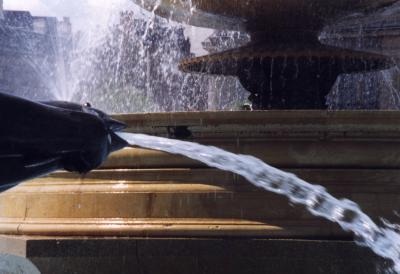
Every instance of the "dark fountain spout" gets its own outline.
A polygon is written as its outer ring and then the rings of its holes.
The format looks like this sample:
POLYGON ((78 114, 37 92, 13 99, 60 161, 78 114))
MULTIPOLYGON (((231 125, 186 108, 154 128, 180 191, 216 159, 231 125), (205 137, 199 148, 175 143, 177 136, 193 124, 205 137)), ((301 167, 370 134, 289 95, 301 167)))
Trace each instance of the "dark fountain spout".
POLYGON ((73 103, 57 101, 51 102, 34 102, 21 98, 0 93, 0 119, 1 123, 0 134, 0 190, 6 190, 22 181, 44 175, 57 170, 63 169, 73 172, 86 173, 102 164, 111 152, 124 148, 128 144, 114 133, 125 128, 125 124, 115 120, 104 113, 87 105, 81 105, 73 103))

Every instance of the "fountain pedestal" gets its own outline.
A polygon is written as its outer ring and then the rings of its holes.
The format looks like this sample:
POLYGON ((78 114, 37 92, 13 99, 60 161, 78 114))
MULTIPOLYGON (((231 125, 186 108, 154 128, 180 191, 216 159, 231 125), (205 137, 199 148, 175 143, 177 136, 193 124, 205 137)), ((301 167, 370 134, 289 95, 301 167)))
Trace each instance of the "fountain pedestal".
MULTIPOLYGON (((352 263, 342 255, 352 252, 363 258, 368 257, 374 264, 376 257, 351 243, 352 236, 342 231, 335 225, 311 216, 301 208, 288 205, 287 199, 257 189, 243 179, 232 174, 208 168, 197 162, 159 152, 134 148, 129 148, 113 155, 103 167, 83 177, 63 172, 22 184, 0 195, 0 233, 4 235, 0 241, 1 250, 26 256, 41 268, 42 273, 55 273, 53 269, 76 269, 84 258, 90 258, 92 264, 108 270, 104 264, 120 264, 128 267, 139 261, 143 269, 152 269, 151 273, 158 273, 163 269, 169 273, 186 273, 200 257, 196 270, 213 269, 212 273, 221 273, 224 262, 231 261, 232 273, 242 273, 245 266, 250 269, 247 273, 256 273, 256 264, 264 265, 258 271, 276 271, 260 262, 271 256, 270 266, 278 264, 278 273, 286 273, 282 258, 290 256, 297 258, 307 251, 310 258, 299 263, 297 270, 322 267, 327 272, 346 267, 341 273, 362 267, 357 259, 352 263), (326 257, 311 264, 312 257, 318 257, 322 249, 326 257), (257 254, 244 252, 255 244, 259 249, 257 254), (255 255, 241 258, 243 252, 255 255), (225 249, 232 253, 216 252, 225 249), (177 257, 187 261, 184 265, 177 257), (275 239, 287 239, 282 242, 275 239), (346 264, 338 263, 345 260, 346 264)), ((122 115, 116 118, 129 124, 129 131, 162 136, 183 137, 205 144, 217 145, 233 152, 254 155, 277 167, 293 172, 307 181, 325 186, 335 196, 349 198, 359 203, 363 210, 374 218, 393 218, 392 209, 398 206, 399 150, 398 142, 400 135, 398 124, 400 114, 395 112, 266 111, 260 112, 181 113, 122 115)))

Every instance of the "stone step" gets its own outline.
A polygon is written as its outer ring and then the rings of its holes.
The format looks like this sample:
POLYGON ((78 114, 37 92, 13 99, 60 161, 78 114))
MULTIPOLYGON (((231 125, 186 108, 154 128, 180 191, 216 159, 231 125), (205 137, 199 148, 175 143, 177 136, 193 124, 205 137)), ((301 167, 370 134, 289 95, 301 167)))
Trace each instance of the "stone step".
POLYGON ((123 238, 72 238, 24 236, 20 237, 0 237, 0 252, 6 251, 26 258, 32 261, 43 274, 104 274, 117 273, 121 274, 144 273, 182 274, 190 273, 197 274, 257 274, 274 273, 297 274, 301 273, 314 274, 372 274, 384 272, 390 266, 390 262, 385 261, 377 257, 368 250, 348 241, 306 240, 285 240, 245 239, 228 240, 224 238, 212 239, 205 238, 201 239, 123 238))

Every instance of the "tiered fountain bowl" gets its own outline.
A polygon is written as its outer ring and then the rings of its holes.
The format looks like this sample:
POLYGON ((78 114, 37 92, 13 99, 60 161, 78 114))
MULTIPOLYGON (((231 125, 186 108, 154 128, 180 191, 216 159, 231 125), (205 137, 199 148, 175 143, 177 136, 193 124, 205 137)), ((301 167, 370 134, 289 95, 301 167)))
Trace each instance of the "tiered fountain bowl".
POLYGON ((202 27, 233 30, 244 30, 250 33, 252 41, 249 45, 219 53, 182 61, 180 68, 186 72, 193 72, 237 76, 244 87, 251 92, 250 100, 254 109, 326 109, 326 97, 337 78, 339 74, 361 72, 385 69, 392 66, 390 59, 382 55, 337 48, 320 44, 318 40, 318 35, 324 25, 337 19, 355 12, 370 12, 394 3, 394 0, 330 1, 305 0, 285 1, 255 0, 246 1, 234 0, 222 0, 218 1, 208 0, 176 1, 163 0, 159 1, 150 1, 132 0, 136 3, 162 16, 193 25, 202 27))

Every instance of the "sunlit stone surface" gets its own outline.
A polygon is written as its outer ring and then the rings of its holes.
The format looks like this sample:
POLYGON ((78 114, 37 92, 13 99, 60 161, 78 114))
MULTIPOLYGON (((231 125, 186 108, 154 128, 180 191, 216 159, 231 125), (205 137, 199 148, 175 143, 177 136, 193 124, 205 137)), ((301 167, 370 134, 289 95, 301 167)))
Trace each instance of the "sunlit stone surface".
MULTIPOLYGON (((144 149, 130 148, 117 153, 99 170, 82 177, 61 172, 50 177, 23 184, 0 195, 0 232, 8 234, 107 236, 117 235, 124 236, 221 236, 312 237, 348 237, 345 233, 332 224, 312 217, 301 209, 290 207, 285 199, 261 191, 249 185, 246 181, 231 174, 206 167, 199 163, 181 157, 144 149)), ((192 113, 124 115, 116 117, 128 123, 130 131, 190 140, 218 146, 236 153, 253 155, 274 166, 292 171, 309 182, 322 184, 335 194, 355 200, 372 216, 390 218, 395 201, 388 203, 392 196, 390 190, 400 164, 397 143, 400 133, 397 123, 400 114, 393 112, 351 112, 335 113, 315 111, 291 112, 240 112, 192 113)))

